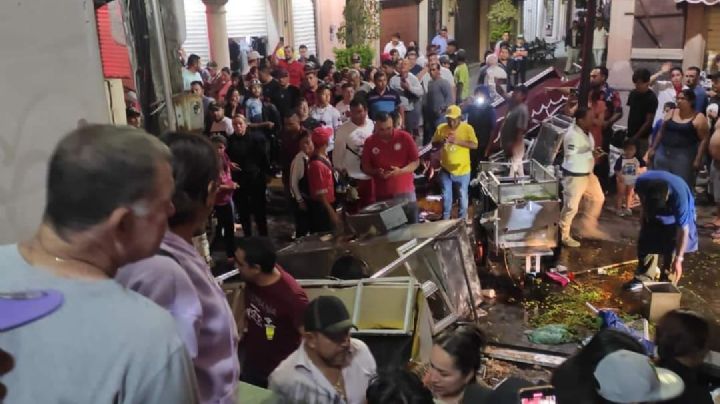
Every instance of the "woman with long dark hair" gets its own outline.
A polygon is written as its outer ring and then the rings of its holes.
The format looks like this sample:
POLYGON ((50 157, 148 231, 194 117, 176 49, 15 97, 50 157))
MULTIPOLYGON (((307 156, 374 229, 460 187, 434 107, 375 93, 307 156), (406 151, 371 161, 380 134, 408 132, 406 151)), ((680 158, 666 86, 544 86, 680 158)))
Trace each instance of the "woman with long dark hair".
POLYGON ((652 160, 654 169, 666 171, 683 178, 690 188, 693 189, 697 175, 697 171, 701 169, 707 146, 709 130, 707 120, 704 115, 695 111, 694 107, 696 96, 692 89, 683 89, 676 97, 677 107, 666 116, 659 132, 648 151, 648 156, 652 160))
POLYGON ((438 401, 445 404, 476 403, 480 402, 491 394, 490 389, 480 386, 476 381, 477 373, 480 368, 482 357, 482 351, 486 345, 487 339, 483 332, 474 324, 466 324, 445 330, 435 338, 430 358, 430 367, 423 380, 438 401))
POLYGON ((226 117, 233 119, 237 115, 244 115, 244 104, 245 96, 246 92, 244 86, 238 87, 231 87, 228 91, 225 100, 224 112, 226 117))

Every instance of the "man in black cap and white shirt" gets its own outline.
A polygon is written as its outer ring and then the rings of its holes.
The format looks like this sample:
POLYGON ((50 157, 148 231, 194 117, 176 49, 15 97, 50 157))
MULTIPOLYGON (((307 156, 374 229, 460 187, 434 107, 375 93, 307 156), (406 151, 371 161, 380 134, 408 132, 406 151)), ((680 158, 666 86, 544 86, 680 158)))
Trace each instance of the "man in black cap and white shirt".
POLYGON ((303 342, 300 347, 279 365, 271 374, 269 380, 269 387, 278 397, 280 403, 314 403, 319 404, 332 403, 365 404, 365 393, 370 380, 376 374, 376 363, 368 347, 361 341, 350 337, 350 329, 354 328, 348 312, 341 300, 334 296, 320 296, 310 302, 305 312, 303 342))

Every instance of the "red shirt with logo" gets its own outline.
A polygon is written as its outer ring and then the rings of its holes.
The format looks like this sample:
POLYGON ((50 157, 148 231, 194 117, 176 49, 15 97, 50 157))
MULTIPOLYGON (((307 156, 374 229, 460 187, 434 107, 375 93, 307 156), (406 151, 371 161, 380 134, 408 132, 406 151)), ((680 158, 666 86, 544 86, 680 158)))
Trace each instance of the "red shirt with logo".
POLYGON ((288 75, 290 84, 294 86, 299 88, 301 86, 302 80, 304 77, 304 64, 298 61, 294 61, 291 63, 285 60, 280 60, 278 63, 278 67, 288 71, 288 75))
MULTIPOLYGON (((390 170, 394 167, 402 168, 419 159, 418 148, 412 136, 407 132, 400 130, 393 130, 392 138, 386 141, 376 134, 369 137, 364 144, 362 155, 362 161, 364 166, 375 169, 390 170)), ((374 176, 376 197, 378 201, 391 199, 397 195, 414 192, 414 173, 405 173, 384 179, 381 175, 374 176)))
POLYGON ((309 192, 312 199, 319 200, 321 195, 325 195, 327 201, 331 204, 335 202, 334 176, 331 163, 326 157, 320 156, 316 156, 311 159, 308 165, 308 171, 306 174, 308 181, 309 192))

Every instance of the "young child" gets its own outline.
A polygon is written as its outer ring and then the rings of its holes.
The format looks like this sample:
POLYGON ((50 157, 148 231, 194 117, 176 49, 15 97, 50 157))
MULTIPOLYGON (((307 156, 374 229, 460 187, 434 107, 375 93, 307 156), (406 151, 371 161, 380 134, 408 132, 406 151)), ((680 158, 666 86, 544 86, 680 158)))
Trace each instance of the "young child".
POLYGON ((512 49, 512 57, 514 77, 513 76, 515 86, 525 83, 526 79, 528 50, 528 47, 523 36, 518 36, 515 44, 512 49))
POLYGON ((634 194, 634 189, 636 178, 646 170, 646 166, 645 162, 642 158, 636 157, 637 149, 637 145, 629 139, 624 142, 623 149, 623 155, 616 160, 614 169, 617 183, 616 210, 617 214, 622 217, 632 215, 631 205, 634 194))

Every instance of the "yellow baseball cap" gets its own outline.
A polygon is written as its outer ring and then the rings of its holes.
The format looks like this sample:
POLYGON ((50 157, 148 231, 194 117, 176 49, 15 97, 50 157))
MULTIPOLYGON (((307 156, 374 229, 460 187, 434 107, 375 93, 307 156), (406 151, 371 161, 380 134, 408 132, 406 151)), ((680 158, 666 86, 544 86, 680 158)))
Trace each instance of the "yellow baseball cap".
POLYGON ((447 108, 445 116, 446 118, 457 119, 461 117, 462 113, 461 109, 457 106, 456 105, 452 105, 447 108))

